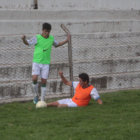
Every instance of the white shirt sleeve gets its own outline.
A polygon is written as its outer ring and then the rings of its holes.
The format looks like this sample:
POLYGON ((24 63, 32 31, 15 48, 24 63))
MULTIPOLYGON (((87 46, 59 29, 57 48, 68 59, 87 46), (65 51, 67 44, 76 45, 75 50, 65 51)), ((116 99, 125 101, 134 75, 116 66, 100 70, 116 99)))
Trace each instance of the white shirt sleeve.
POLYGON ((32 37, 31 39, 27 40, 27 41, 29 45, 33 45, 37 44, 37 40, 36 36, 32 37))
POLYGON ((97 100, 100 98, 100 97, 97 90, 95 89, 97 88, 93 88, 90 94, 92 99, 97 100))
POLYGON ((76 88, 79 83, 78 81, 74 81, 72 82, 72 86, 74 89, 74 93, 75 95, 75 90, 76 88))
POLYGON ((59 43, 55 40, 54 41, 53 46, 56 47, 59 43))
POLYGON ((79 83, 78 81, 73 81, 72 84, 73 88, 75 89, 79 83))

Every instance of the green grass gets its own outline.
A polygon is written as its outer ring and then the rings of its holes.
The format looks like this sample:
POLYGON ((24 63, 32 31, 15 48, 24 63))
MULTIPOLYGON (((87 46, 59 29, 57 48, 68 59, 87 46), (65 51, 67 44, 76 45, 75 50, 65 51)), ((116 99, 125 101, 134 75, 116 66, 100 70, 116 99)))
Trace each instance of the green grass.
POLYGON ((125 91, 110 93, 102 94, 101 97, 104 103, 103 105, 98 105, 95 101, 91 101, 89 107, 71 108, 50 108, 36 109, 32 102, 22 103, 16 103, 18 102, 0 105, 0 140, 140 140, 140 90, 134 90, 132 91, 125 91))

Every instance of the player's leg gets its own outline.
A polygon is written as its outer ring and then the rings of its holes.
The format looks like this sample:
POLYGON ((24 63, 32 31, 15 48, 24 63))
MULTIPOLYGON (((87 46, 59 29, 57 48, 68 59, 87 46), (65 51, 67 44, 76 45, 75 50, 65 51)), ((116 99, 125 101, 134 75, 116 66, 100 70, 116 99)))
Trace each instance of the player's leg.
POLYGON ((45 99, 47 89, 46 85, 49 72, 49 65, 48 64, 44 64, 43 66, 42 64, 41 73, 41 101, 44 101, 45 99))
POLYGON ((59 104, 57 107, 61 108, 62 107, 70 107, 66 104, 59 104))
POLYGON ((47 80, 42 78, 41 79, 41 101, 44 101, 45 99, 47 89, 46 86, 47 80))
POLYGON ((47 102, 47 107, 78 107, 76 103, 73 102, 71 98, 65 98, 67 99, 62 99, 54 102, 48 103, 47 102))
MULTIPOLYGON (((51 102, 52 103, 47 103, 47 107, 68 107, 68 105, 66 104, 59 104, 60 99, 59 101, 51 102)), ((62 103, 62 102, 61 101, 61 103, 62 103)))
POLYGON ((38 101, 39 96, 38 89, 38 75, 40 75, 40 71, 39 64, 35 63, 33 63, 32 68, 32 87, 34 95, 34 100, 33 101, 35 105, 38 101))
POLYGON ((37 79, 38 81, 38 75, 32 75, 32 87, 34 95, 34 100, 33 101, 35 105, 38 101, 39 97, 38 88, 38 84, 37 79))
POLYGON ((58 107, 59 104, 56 100, 55 102, 47 103, 47 107, 58 107))
POLYGON ((56 101, 58 102, 58 106, 56 107, 77 107, 77 104, 73 102, 71 98, 65 98, 67 99, 63 99, 56 101))

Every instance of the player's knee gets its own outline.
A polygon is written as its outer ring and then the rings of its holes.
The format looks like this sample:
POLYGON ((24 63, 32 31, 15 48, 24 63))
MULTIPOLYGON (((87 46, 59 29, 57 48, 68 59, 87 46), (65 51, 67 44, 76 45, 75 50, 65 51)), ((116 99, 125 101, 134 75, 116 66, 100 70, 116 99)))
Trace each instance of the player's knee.
POLYGON ((50 107, 48 106, 58 107, 59 103, 57 102, 50 102, 52 103, 48 103, 47 106, 50 107))
POLYGON ((68 105, 64 104, 58 104, 57 108, 58 107, 60 108, 63 107, 68 107, 68 105))
POLYGON ((47 82, 47 80, 42 78, 41 81, 42 84, 46 84, 47 82))
POLYGON ((37 81, 38 80, 38 76, 34 75, 32 77, 32 81, 37 81))

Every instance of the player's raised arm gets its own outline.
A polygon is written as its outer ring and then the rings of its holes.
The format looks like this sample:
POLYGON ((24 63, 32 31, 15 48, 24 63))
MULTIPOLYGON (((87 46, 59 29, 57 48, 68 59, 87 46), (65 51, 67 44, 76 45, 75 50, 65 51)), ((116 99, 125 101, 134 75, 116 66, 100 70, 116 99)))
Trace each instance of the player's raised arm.
POLYGON ((68 34, 66 40, 60 42, 55 46, 57 47, 61 46, 65 44, 69 41, 71 36, 69 35, 71 34, 68 34))
POLYGON ((22 39, 24 44, 27 45, 29 45, 28 41, 26 40, 26 36, 24 34, 21 39, 22 39))
POLYGON ((72 82, 67 80, 64 76, 63 74, 64 73, 60 71, 59 73, 60 77, 65 85, 72 86, 72 82))

